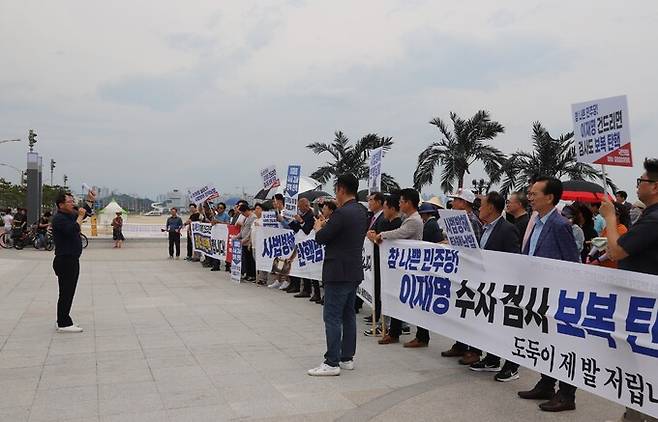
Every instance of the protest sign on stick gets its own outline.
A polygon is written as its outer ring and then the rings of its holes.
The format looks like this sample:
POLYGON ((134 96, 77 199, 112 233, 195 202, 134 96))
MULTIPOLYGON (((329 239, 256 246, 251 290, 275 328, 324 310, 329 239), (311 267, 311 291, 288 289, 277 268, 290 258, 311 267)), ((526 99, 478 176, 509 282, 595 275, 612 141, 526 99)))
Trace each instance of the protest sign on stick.
POLYGON ((297 213, 297 205, 301 172, 301 165, 289 165, 286 182, 286 188, 284 192, 284 206, 283 215, 285 218, 292 219, 297 213))
POLYGON ((276 167, 273 165, 265 168, 261 169, 260 173, 263 183, 263 187, 265 190, 274 188, 280 186, 280 181, 277 175, 276 167))
POLYGON ((231 273, 231 280, 237 283, 240 283, 242 272, 242 247, 240 239, 232 239, 232 250, 231 273))
POLYGON ((467 214, 465 210, 448 210, 440 209, 439 211, 440 220, 443 225, 448 241, 451 246, 458 246, 472 248, 479 248, 478 241, 467 214))
POLYGON ((383 146, 372 150, 370 155, 369 176, 368 188, 369 194, 376 192, 381 192, 381 172, 383 152, 383 146))

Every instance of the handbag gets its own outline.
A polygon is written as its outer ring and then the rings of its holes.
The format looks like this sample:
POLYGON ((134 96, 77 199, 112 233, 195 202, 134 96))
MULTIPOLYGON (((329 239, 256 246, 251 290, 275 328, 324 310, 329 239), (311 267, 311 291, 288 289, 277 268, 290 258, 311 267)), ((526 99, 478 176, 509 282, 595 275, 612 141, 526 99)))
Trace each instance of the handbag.
POLYGON ((291 268, 291 260, 285 259, 279 257, 275 257, 273 261, 271 273, 279 275, 289 275, 291 268))

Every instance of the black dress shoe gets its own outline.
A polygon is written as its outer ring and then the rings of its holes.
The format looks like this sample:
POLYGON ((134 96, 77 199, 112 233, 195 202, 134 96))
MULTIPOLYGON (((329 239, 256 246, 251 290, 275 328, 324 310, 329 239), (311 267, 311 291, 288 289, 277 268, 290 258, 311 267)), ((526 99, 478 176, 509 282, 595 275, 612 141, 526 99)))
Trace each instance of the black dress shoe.
POLYGON ((575 410, 575 400, 572 398, 564 398, 558 391, 550 401, 543 403, 539 404, 539 408, 543 411, 550 412, 558 412, 571 410, 575 410))
POLYGON ((301 291, 300 293, 294 295, 295 298, 307 298, 311 297, 311 295, 310 293, 305 291, 301 291))
POLYGON ((285 291, 288 293, 292 293, 290 294, 296 293, 300 293, 301 289, 298 287, 292 287, 294 288, 289 288, 285 291))
POLYGON ((539 386, 535 386, 532 390, 518 392, 518 396, 523 399, 534 400, 552 400, 555 395, 555 391, 551 388, 547 388, 539 386))
POLYGON ((309 301, 313 302, 317 302, 321 299, 320 298, 319 294, 314 294, 309 300, 309 301))

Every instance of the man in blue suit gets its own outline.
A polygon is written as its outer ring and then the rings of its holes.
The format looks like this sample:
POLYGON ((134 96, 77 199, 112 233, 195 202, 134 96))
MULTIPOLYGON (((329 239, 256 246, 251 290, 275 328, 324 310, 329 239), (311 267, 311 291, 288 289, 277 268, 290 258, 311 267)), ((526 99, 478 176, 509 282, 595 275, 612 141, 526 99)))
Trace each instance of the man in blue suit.
MULTIPOLYGON (((553 177, 540 177, 535 180, 528 193, 528 198, 535 213, 527 230, 528 235, 523 247, 523 253, 527 255, 576 262, 580 262, 580 256, 576 246, 571 225, 555 208, 562 196, 563 188, 561 181, 553 177)), ((541 379, 532 390, 519 392, 519 397, 526 399, 539 399, 548 401, 539 405, 540 409, 544 411, 555 412, 570 410, 575 410, 575 395, 576 387, 560 381, 558 393, 554 391, 556 379, 542 374, 541 379)))

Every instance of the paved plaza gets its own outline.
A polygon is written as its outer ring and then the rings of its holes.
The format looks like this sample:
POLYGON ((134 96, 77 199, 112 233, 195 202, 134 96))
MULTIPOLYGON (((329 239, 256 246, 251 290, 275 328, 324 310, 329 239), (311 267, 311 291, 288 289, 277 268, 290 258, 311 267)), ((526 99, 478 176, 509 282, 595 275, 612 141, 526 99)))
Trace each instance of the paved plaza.
MULTIPOLYGON (((321 306, 291 295, 246 283, 236 285, 225 272, 211 272, 197 263, 166 260, 166 242, 128 241, 122 250, 111 249, 111 242, 95 241, 83 252, 81 276, 71 315, 85 330, 82 334, 55 333, 57 285, 52 269, 52 253, 32 250, 0 250, 0 422, 44 421, 115 422, 256 420, 261 421, 506 421, 603 421, 620 417, 622 407, 581 391, 577 392, 577 411, 554 415, 540 412, 535 402, 516 399, 516 391, 532 387, 538 375, 522 368, 520 380, 504 384, 493 382, 493 374, 478 374, 459 366, 455 359, 440 358, 440 351, 450 347, 452 341, 434 334, 429 349, 403 349, 402 345, 379 346, 374 338, 359 336, 355 370, 330 378, 311 378, 305 371, 321 362, 325 348, 321 306)), ((366 328, 359 314, 360 333, 366 328)))

